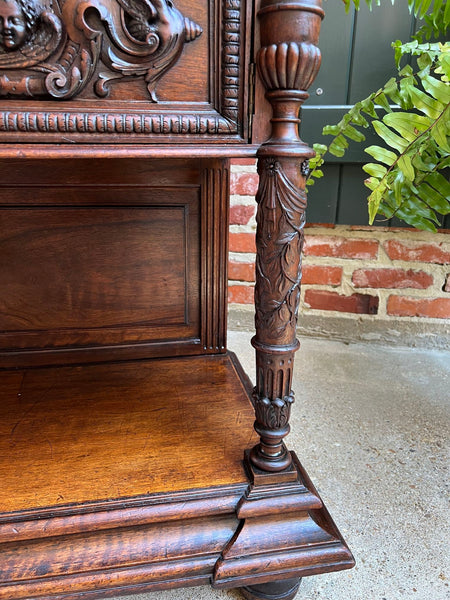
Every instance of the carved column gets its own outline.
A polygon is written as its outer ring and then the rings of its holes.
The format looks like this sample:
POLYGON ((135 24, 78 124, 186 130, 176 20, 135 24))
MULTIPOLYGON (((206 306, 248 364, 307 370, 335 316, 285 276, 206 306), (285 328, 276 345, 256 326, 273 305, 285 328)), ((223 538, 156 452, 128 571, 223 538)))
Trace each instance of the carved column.
POLYGON ((297 315, 300 296, 301 260, 306 203, 305 183, 308 172, 308 160, 314 153, 299 137, 299 110, 308 95, 307 90, 317 74, 320 64, 320 52, 317 46, 323 12, 321 0, 263 0, 258 14, 261 30, 261 48, 257 57, 259 73, 267 91, 266 96, 273 108, 271 137, 258 150, 258 171, 260 178, 257 200, 258 205, 256 243, 257 247, 255 300, 256 310, 256 334, 252 342, 256 350, 257 377, 254 393, 256 419, 255 428, 260 437, 260 443, 251 450, 250 459, 253 465, 264 471, 282 471, 291 465, 291 457, 282 440, 289 433, 289 418, 294 395, 291 389, 294 355, 299 346, 296 336, 297 315))

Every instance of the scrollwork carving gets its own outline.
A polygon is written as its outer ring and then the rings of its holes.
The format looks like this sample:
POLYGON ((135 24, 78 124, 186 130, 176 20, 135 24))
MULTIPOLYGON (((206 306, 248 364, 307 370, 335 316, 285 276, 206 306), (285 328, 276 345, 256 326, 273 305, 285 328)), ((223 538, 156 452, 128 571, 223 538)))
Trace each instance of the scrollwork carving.
POLYGON ((238 134, 240 130, 240 107, 243 63, 241 50, 242 9, 240 0, 221 0, 223 19, 221 54, 211 53, 210 59, 221 71, 220 105, 206 110, 188 109, 177 115, 161 103, 161 109, 136 106, 128 111, 107 104, 96 106, 91 99, 108 97, 114 85, 121 81, 141 80, 147 87, 149 100, 155 103, 158 84, 179 58, 185 44, 196 40, 202 32, 199 25, 179 13, 170 0, 0 0, 0 15, 3 5, 7 36, 2 36, 3 22, 0 18, 0 98, 72 100, 81 95, 86 104, 54 105, 48 110, 27 104, 25 108, 9 106, 0 112, 0 132, 26 140, 27 133, 59 135, 60 141, 77 141, 79 136, 111 134, 138 137, 145 142, 148 135, 190 135, 209 136, 238 134), (19 19, 16 32, 8 30, 7 12, 19 19), (67 134, 77 134, 77 140, 67 134))
MULTIPOLYGON (((77 25, 81 32, 88 32, 88 36, 101 35, 101 60, 106 69, 101 71, 95 84, 95 92, 102 97, 108 96, 110 82, 127 77, 144 77, 151 100, 156 103, 156 86, 158 81, 179 59, 185 43, 191 42, 201 35, 202 31, 201 27, 181 14, 174 6, 171 0, 118 0, 114 4, 109 0, 86 0, 77 7, 78 14, 77 25)), ((74 10, 70 5, 79 0, 68 0, 68 10, 74 10)))
POLYGON ((35 1, 27 0, 0 0, 0 71, 7 70, 0 75, 0 95, 24 95, 29 96, 38 95, 44 92, 46 75, 54 71, 54 67, 45 61, 60 48, 65 38, 58 5, 56 5, 50 11, 50 7, 35 1), (18 76, 13 72, 20 69, 27 69, 28 73, 24 76, 18 76))
POLYGON ((179 59, 185 43, 194 41, 202 32, 201 27, 181 14, 174 6, 171 0, 64 0, 61 9, 57 1, 43 0, 42 4, 37 0, 0 0, 0 96, 46 96, 62 99, 72 98, 91 84, 99 97, 108 96, 110 83, 121 79, 142 77, 145 81, 151 101, 157 102, 155 92, 158 81, 179 59))

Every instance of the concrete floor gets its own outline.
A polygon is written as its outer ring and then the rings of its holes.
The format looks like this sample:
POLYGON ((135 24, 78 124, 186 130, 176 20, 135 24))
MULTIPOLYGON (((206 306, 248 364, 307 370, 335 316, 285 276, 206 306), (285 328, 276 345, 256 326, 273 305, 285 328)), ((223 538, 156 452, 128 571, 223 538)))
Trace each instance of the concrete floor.
MULTIPOLYGON (((442 600, 450 598, 450 564, 448 486, 450 415, 450 353, 434 350, 387 347, 375 344, 346 344, 334 341, 303 339, 301 350, 297 353, 294 386, 296 397, 292 418, 292 432, 288 438, 288 446, 296 451, 355 556, 358 566, 350 571, 305 578, 297 596, 299 600, 442 600)), ((235 591, 221 592, 204 587, 132 596, 129 600, 236 600, 242 597, 235 591)), ((236 352, 248 373, 252 376, 253 356, 248 332, 229 332, 229 347, 236 352)))

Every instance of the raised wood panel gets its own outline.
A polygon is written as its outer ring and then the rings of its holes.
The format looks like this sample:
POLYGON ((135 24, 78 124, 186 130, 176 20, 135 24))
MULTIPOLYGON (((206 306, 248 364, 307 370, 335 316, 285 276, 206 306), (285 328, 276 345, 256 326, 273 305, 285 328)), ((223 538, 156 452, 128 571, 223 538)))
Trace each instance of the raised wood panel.
POLYGON ((204 143, 248 143, 247 103, 248 97, 248 71, 252 24, 251 3, 244 0, 160 1, 154 6, 141 0, 126 1, 114 0, 63 0, 60 4, 48 7, 45 16, 41 16, 42 8, 36 3, 37 22, 35 35, 29 34, 6 54, 0 42, 0 95, 3 99, 0 114, 0 140, 4 142, 103 143, 128 143, 151 144, 192 142, 193 137, 204 143), (45 41, 41 50, 37 42, 39 36, 45 41))
MULTIPOLYGON (((96 344, 110 344, 149 340, 149 328, 156 329, 150 337, 182 334, 174 325, 182 326, 192 322, 183 335, 188 336, 198 335, 198 294, 199 280, 198 257, 198 199, 195 190, 181 190, 183 201, 171 191, 166 192, 166 203, 173 202, 172 206, 152 206, 150 197, 147 208, 113 207, 69 208, 61 207, 8 210, 0 212, 0 248, 2 259, 2 285, 0 289, 1 336, 3 346, 39 347, 96 344)), ((91 193, 94 197, 105 193, 98 190, 91 193)))
POLYGON ((228 172, 225 161, 99 161, 59 161, 54 165, 45 161, 6 161, 0 164, 0 277, 0 365, 4 367, 21 365, 147 357, 225 351, 225 316, 228 172))

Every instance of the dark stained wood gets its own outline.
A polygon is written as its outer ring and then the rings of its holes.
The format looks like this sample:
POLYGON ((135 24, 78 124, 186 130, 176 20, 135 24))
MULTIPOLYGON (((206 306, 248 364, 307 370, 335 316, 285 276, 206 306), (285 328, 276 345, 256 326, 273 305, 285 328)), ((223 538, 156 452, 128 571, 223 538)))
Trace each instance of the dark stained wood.
POLYGON ((215 567, 213 585, 218 588, 236 586, 243 586, 257 598, 263 599, 265 592, 270 597, 282 599, 283 594, 289 592, 283 585, 272 588, 271 581, 303 577, 328 570, 351 568, 354 564, 354 560, 342 537, 326 511, 321 500, 294 453, 289 469, 295 477, 289 481, 275 480, 262 484, 260 480, 260 470, 250 465, 249 475, 251 484, 239 503, 236 512, 242 524, 223 551, 215 567), (257 584, 257 589, 253 589, 252 584, 257 584), (267 588, 260 585, 268 583, 267 588))
POLYGON ((60 362, 91 361, 225 351, 225 296, 227 253, 227 218, 228 170, 224 161, 150 161, 138 160, 59 161, 56 175, 49 161, 17 161, 0 164, 0 262, 4 284, 0 291, 0 367, 60 362))
POLYGON ((0 6, 0 600, 83 600, 200 584, 221 588, 240 587, 249 600, 292 599, 303 576, 352 567, 354 559, 300 463, 284 446, 292 400, 292 373, 301 266, 307 160, 313 153, 298 137, 298 112, 321 61, 317 43, 323 10, 318 0, 63 0, 5 0, 0 6), (226 351, 227 244, 230 156, 254 156, 257 143, 270 137, 259 149, 256 313, 257 382, 255 392, 235 357, 226 351), (9 31, 2 26, 7 15, 16 17, 9 31))
POLYGON ((122 143, 143 144, 192 142, 194 137, 201 143, 224 141, 244 143, 248 140, 248 68, 251 37, 246 34, 251 18, 251 4, 237 0, 181 0, 175 3, 164 0, 149 2, 142 0, 65 0, 61 6, 26 0, 27 10, 22 10, 15 0, 11 0, 26 33, 13 44, 7 44, 0 35, 0 94, 3 98, 0 114, 0 139, 9 142, 46 142, 62 144, 85 143, 122 143))
POLYGON ((247 598, 264 598, 264 590, 272 592, 272 598, 282 598, 282 593, 291 592, 299 576, 340 568, 349 568, 352 564, 351 556, 301 466, 294 457, 295 482, 284 484, 272 483, 263 488, 255 484, 259 476, 255 471, 250 477, 254 479, 246 491, 242 484, 138 497, 91 504, 87 503, 0 515, 0 551, 1 563, 0 596, 1 600, 38 598, 92 598, 211 582, 217 588, 245 585, 247 598), (298 498, 281 509, 278 501, 285 496, 298 498))
POLYGON ((301 580, 300 578, 293 578, 295 579, 290 579, 273 582, 268 584, 249 586, 241 589, 243 596, 246 600, 276 600, 281 598, 284 600, 291 600, 297 595, 301 580))
POLYGON ((163 156, 170 158, 200 159, 205 158, 251 158, 255 157, 259 145, 246 144, 244 140, 230 140, 226 146, 219 144, 192 144, 188 143, 176 145, 159 144, 147 145, 112 145, 108 144, 89 146, 78 144, 74 146, 50 146, 43 144, 0 144, 0 159, 43 159, 47 158, 58 159, 66 159, 83 158, 88 155, 92 158, 143 158, 154 159, 163 156))
POLYGON ((251 452, 251 462, 260 469, 277 472, 286 469, 292 460, 282 440, 288 434, 291 406, 294 400, 292 381, 294 354, 298 347, 296 336, 297 316, 300 298, 301 260, 306 203, 305 184, 308 171, 308 160, 314 153, 299 138, 299 109, 308 96, 307 91, 320 67, 320 52, 317 46, 323 10, 321 0, 309 0, 305 2, 262 0, 259 11, 261 45, 257 57, 258 70, 273 110, 271 136, 258 150, 259 187, 256 200, 258 204, 256 244, 257 249, 255 298, 256 320, 256 333, 253 344, 256 349, 257 374, 254 397, 256 417, 255 427, 262 441, 251 452))

